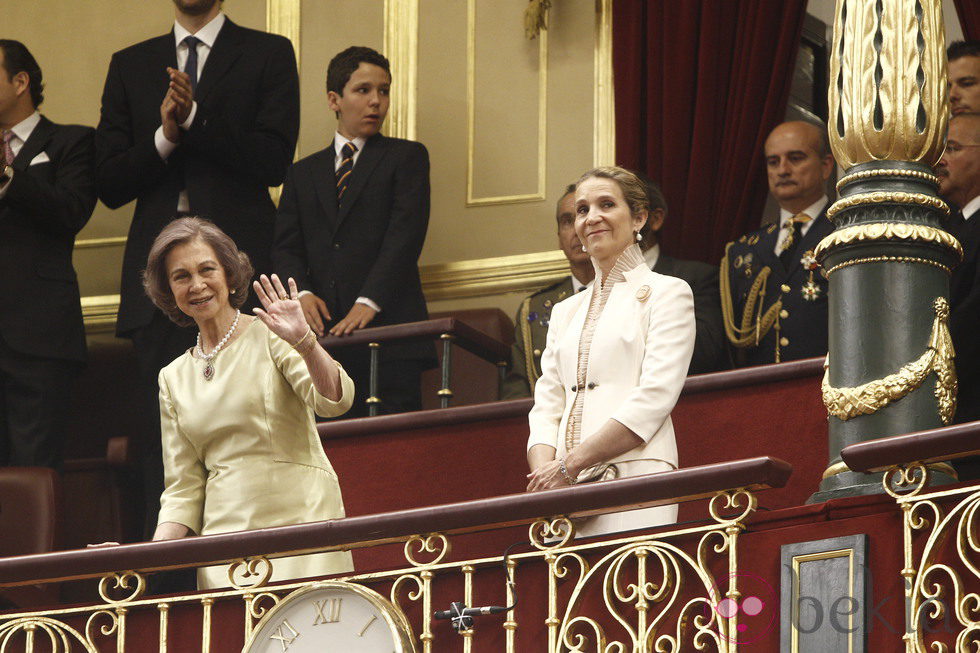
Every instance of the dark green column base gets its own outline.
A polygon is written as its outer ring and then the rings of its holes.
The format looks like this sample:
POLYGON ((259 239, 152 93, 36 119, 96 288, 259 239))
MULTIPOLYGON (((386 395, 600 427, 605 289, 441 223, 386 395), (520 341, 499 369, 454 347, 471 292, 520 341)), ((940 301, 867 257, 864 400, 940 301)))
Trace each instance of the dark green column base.
MULTIPOLYGON (((864 496, 885 493, 882 483, 882 473, 863 473, 846 471, 824 479, 821 483, 818 491, 807 500, 807 504, 819 503, 834 499, 856 496, 864 496)), ((944 485, 958 482, 955 478, 945 473, 932 470, 929 475, 928 487, 944 485)))

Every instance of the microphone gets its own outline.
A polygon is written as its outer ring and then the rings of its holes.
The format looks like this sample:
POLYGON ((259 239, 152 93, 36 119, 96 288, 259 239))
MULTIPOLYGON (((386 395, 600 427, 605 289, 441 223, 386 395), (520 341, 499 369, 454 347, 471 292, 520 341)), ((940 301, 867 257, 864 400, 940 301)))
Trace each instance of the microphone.
POLYGON ((496 606, 487 606, 467 608, 463 602, 452 602, 450 605, 450 610, 436 611, 433 615, 435 619, 451 619, 453 628, 458 632, 465 629, 469 629, 473 624, 473 617, 477 616, 504 613, 511 608, 506 607, 496 606))
POLYGON ((434 619, 451 619, 461 617, 469 617, 503 613, 507 611, 508 607, 496 606, 486 606, 470 608, 465 607, 465 604, 461 602, 452 602, 450 610, 438 611, 434 613, 434 619))

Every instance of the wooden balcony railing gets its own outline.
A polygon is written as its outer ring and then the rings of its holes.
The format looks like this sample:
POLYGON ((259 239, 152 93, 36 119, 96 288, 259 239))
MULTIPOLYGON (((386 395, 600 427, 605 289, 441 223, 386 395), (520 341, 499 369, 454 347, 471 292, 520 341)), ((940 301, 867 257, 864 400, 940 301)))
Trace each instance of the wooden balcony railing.
POLYGON ((454 343, 481 358, 497 366, 502 379, 510 354, 510 347, 456 318, 447 317, 437 319, 380 327, 362 329, 347 336, 326 336, 318 340, 329 351, 353 347, 368 347, 370 352, 369 396, 367 400, 369 415, 377 415, 381 399, 378 395, 378 366, 381 348, 387 344, 439 339, 443 345, 441 369, 442 377, 441 387, 438 391, 441 408, 449 407, 453 394, 450 384, 452 365, 452 347, 454 343))
POLYGON ((534 493, 513 495, 298 525, 186 538, 176 540, 13 557, 0 559, 0 587, 4 587, 101 577, 120 570, 151 571, 225 563, 256 555, 271 558, 287 555, 353 548, 407 540, 421 533, 463 533, 514 525, 554 515, 582 517, 631 508, 656 506, 700 499, 731 489, 750 490, 783 487, 792 473, 791 465, 778 459, 760 457, 534 493))

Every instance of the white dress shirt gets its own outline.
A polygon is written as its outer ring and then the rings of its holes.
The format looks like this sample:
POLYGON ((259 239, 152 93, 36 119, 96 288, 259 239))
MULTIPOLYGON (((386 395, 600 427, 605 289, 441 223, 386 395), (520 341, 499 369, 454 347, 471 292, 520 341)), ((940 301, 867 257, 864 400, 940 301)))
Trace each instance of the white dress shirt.
POLYGON ((964 205, 961 210, 964 220, 968 220, 980 210, 980 195, 978 195, 964 205))
POLYGON ((573 293, 577 293, 584 290, 592 285, 593 281, 589 281, 588 283, 583 283, 573 274, 570 275, 573 289, 573 293))
MULTIPOLYGON (((10 141, 10 146, 14 156, 15 157, 19 155, 20 151, 40 121, 41 117, 37 110, 30 116, 11 128, 13 135, 10 141)), ((12 167, 8 167, 6 173, 8 180, 0 188, 0 198, 4 197, 14 175, 14 171, 12 167)))
MULTIPOLYGON (((829 199, 826 195, 822 195, 820 199, 802 211, 810 216, 811 220, 801 226, 801 237, 805 235, 828 203, 829 199)), ((784 226, 796 215, 781 207, 780 212, 780 227, 774 251, 777 256, 781 253, 783 244, 788 237, 790 230, 784 226)))
POLYGON ((359 137, 352 139, 348 139, 337 132, 334 139, 335 157, 335 172, 339 169, 343 160, 342 149, 347 142, 352 142, 356 148, 353 158, 352 165, 356 165, 358 159, 365 144, 367 139, 363 137, 359 137))
MULTIPOLYGON (((200 80, 205 64, 220 31, 226 20, 224 13, 219 13, 215 18, 193 35, 200 41, 197 45, 198 61, 197 79, 200 80)), ((175 21, 174 32, 178 70, 184 70, 189 56, 189 47, 183 42, 186 37, 193 34, 175 21)), ((154 142, 161 159, 166 160, 179 144, 170 141, 164 136, 162 124, 155 133, 154 142)), ((179 126, 186 131, 192 126, 197 110, 197 102, 194 101, 187 119, 179 126)), ((177 211, 189 211, 190 207, 186 192, 182 190, 179 197, 177 211)))

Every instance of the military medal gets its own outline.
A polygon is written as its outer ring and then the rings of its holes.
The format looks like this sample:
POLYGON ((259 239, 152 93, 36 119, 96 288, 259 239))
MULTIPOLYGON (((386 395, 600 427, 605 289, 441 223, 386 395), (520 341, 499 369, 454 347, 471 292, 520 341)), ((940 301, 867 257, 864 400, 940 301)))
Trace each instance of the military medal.
POLYGON ((821 296, 821 289, 812 279, 801 286, 801 293, 804 300, 811 301, 815 301, 821 296))
POLYGON ((801 257, 800 262, 803 268, 809 272, 809 279, 801 288, 801 293, 805 301, 816 301, 822 294, 821 288, 814 281, 814 271, 820 266, 816 259, 813 250, 807 250, 801 257))
POLYGON ((811 271, 815 270, 818 266, 813 250, 807 250, 802 256, 800 260, 802 267, 806 270, 811 271))

